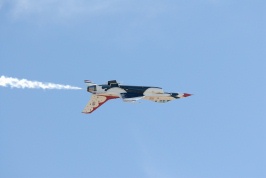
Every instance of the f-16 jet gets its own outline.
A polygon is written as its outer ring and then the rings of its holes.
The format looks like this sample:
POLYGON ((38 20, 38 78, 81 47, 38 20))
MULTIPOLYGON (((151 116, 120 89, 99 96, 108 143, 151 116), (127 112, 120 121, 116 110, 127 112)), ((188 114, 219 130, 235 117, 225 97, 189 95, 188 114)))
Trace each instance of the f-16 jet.
POLYGON ((92 93, 91 99, 90 99, 88 103, 85 107, 83 111, 83 113, 84 113, 88 114, 93 112, 94 111, 107 101, 111 99, 115 99, 120 98, 124 101, 127 102, 135 102, 141 99, 149 100, 155 102, 161 103, 165 103, 173 100, 186 97, 191 96, 191 94, 185 93, 172 93, 164 92, 162 88, 158 87, 143 86, 121 85, 115 80, 111 80, 107 82, 107 84, 98 85, 88 80, 83 81, 87 84, 87 91, 91 93, 92 93))

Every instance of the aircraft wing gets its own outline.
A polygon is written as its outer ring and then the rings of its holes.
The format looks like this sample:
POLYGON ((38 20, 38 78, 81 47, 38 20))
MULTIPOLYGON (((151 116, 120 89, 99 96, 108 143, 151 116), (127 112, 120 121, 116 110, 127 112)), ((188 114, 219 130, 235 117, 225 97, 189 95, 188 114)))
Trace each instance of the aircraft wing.
POLYGON ((119 97, 113 96, 105 96, 93 94, 87 105, 85 107, 83 111, 82 112, 82 113, 86 113, 87 114, 91 113, 101 106, 103 104, 110 99, 114 99, 119 97))

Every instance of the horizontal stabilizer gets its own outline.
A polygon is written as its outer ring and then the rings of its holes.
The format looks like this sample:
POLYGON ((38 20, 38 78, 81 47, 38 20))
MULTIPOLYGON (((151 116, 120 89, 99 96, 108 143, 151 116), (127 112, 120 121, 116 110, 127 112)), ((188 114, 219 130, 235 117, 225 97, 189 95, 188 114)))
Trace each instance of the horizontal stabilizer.
POLYGON ((88 80, 84 80, 85 83, 92 83, 92 81, 88 80))
POLYGON ((88 87, 89 86, 96 85, 96 84, 89 80, 84 80, 84 83, 86 83, 88 87))

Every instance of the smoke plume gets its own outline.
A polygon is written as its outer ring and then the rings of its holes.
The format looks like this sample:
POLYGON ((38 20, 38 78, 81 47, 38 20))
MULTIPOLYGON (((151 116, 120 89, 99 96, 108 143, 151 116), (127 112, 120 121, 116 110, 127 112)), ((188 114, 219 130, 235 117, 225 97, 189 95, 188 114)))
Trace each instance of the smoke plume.
POLYGON ((20 79, 9 77, 1 76, 0 79, 0 86, 4 87, 19 88, 23 88, 40 89, 59 89, 72 90, 76 90, 83 89, 78 87, 68 85, 64 85, 51 83, 44 83, 36 81, 31 81, 24 79, 20 79))

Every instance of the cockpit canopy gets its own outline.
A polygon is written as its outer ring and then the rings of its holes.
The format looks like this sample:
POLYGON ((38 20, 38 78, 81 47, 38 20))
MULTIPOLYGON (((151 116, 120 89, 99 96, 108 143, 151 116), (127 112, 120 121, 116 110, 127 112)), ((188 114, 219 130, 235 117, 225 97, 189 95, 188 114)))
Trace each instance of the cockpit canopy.
POLYGON ((108 80, 108 85, 112 87, 119 87, 119 85, 117 81, 115 80, 110 80, 109 82, 108 80))

